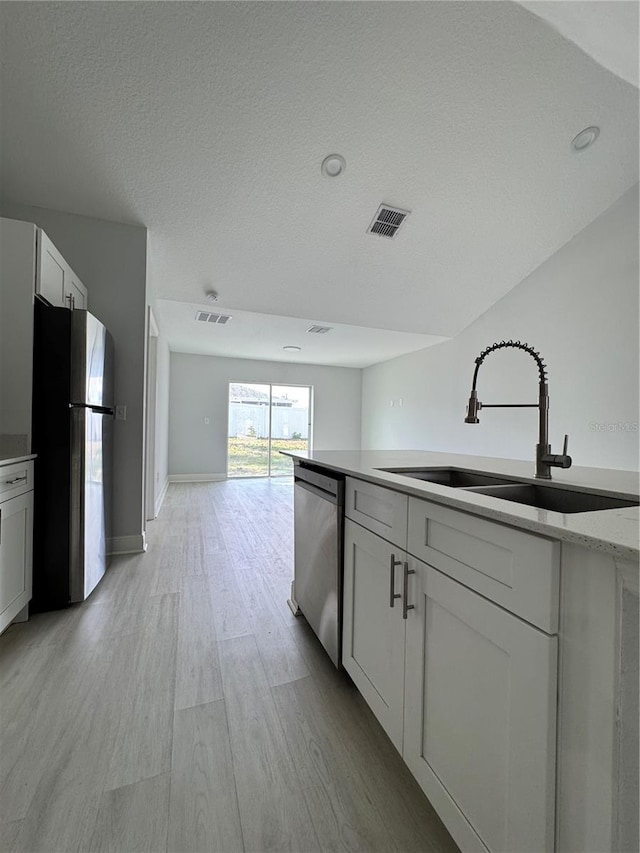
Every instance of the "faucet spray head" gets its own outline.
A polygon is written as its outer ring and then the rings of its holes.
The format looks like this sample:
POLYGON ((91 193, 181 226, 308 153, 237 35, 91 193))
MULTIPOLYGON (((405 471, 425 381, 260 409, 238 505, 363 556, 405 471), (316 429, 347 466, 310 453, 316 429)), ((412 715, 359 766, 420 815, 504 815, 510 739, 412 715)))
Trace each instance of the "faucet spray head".
POLYGON ((479 424, 478 412, 481 405, 478 400, 477 396, 477 392, 474 388, 471 393, 468 406, 467 415, 465 418, 465 423, 475 424, 479 424))

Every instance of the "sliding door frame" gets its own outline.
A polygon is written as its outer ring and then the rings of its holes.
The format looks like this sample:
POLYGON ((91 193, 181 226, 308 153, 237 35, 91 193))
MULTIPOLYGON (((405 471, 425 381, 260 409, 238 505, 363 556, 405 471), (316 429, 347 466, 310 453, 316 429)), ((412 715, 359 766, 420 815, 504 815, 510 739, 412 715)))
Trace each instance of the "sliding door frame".
POLYGON ((239 380, 232 380, 228 381, 227 400, 227 479, 234 479, 269 478, 283 476, 288 476, 281 474, 272 475, 272 437, 273 415, 273 387, 286 388, 307 388, 309 392, 309 397, 307 413, 308 422, 307 452, 310 453, 312 449, 313 417, 313 408, 314 386, 306 383, 292 383, 239 380), (267 473, 245 476, 229 477, 229 432, 230 389, 232 385, 243 385, 262 386, 269 389, 268 450, 267 448, 268 458, 267 473))

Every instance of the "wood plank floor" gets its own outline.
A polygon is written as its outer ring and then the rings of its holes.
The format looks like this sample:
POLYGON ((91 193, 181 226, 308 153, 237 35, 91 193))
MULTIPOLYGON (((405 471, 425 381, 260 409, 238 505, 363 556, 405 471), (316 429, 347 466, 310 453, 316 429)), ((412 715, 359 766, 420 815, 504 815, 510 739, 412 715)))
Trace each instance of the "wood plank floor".
POLYGON ((147 554, 117 558, 89 601, 63 611, 37 615, 0 636, 0 851, 27 853, 69 851, 202 851, 208 853, 311 851, 454 853, 455 845, 347 675, 336 671, 303 619, 295 619, 287 606, 293 563, 292 481, 247 480, 170 486, 160 517, 149 525, 147 554))

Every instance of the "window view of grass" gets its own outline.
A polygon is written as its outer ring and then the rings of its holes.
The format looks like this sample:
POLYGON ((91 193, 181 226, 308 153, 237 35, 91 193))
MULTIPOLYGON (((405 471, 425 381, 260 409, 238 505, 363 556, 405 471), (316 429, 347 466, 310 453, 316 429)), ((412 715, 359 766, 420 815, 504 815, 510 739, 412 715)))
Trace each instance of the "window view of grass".
MULTIPOLYGON (((237 436, 229 438, 228 477, 251 477, 268 475, 268 439, 255 436, 237 436)), ((291 458, 280 454, 280 450, 306 451, 307 447, 307 439, 292 438, 288 439, 272 439, 271 476, 292 475, 293 467, 291 458)))
POLYGON ((291 459, 280 454, 280 450, 307 451, 309 446, 309 435, 311 390, 310 386, 292 386, 244 383, 229 383, 228 453, 228 477, 284 476, 293 474, 293 464, 291 459), (271 454, 269 440, 271 434, 271 454))

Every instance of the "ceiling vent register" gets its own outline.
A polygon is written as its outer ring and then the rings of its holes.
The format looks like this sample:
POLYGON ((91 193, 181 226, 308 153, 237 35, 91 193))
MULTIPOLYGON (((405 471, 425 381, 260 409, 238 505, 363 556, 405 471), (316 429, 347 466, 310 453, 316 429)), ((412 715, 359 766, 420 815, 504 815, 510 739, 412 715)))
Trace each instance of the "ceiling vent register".
POLYGON ((332 330, 332 327, 329 327, 317 325, 312 325, 305 331, 308 333, 321 334, 325 334, 332 330))
POLYGON ((198 311, 195 318, 197 321, 216 324, 224 325, 231 319, 231 315, 224 315, 210 312, 198 311))
POLYGON ((410 211, 395 208, 382 203, 376 213, 366 233, 376 234, 388 238, 394 238, 410 211))

